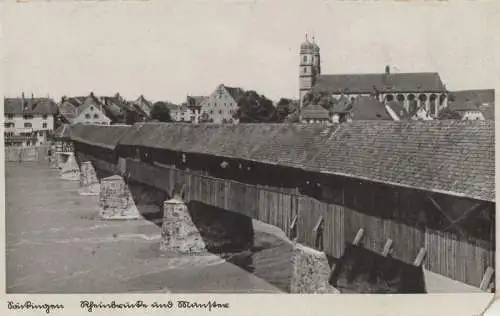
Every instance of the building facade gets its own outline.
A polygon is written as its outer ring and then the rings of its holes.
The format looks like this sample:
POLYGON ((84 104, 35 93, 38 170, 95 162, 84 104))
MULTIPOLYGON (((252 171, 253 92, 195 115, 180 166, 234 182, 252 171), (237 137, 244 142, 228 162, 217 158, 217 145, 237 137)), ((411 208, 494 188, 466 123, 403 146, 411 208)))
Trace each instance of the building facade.
POLYGON ((438 73, 429 72, 415 73, 391 73, 390 66, 386 66, 384 73, 358 74, 322 74, 320 64, 320 50, 315 41, 311 42, 306 38, 305 42, 300 45, 299 80, 299 91, 301 107, 304 103, 304 96, 311 92, 319 92, 328 93, 335 98, 347 97, 353 101, 360 96, 374 96, 382 103, 395 101, 400 103, 410 113, 415 113, 421 106, 433 117, 437 117, 441 109, 447 107, 448 101, 448 93, 438 73))
POLYGON ((4 112, 5 120, 4 127, 5 144, 15 146, 37 146, 45 144, 47 140, 47 136, 54 130, 54 118, 57 112, 57 106, 50 98, 34 98, 34 95, 30 98, 24 98, 24 92, 21 98, 4 98, 4 112))
POLYGON ((227 123, 234 123, 235 121, 233 117, 236 113, 238 108, 238 101, 245 91, 243 89, 235 87, 230 87, 220 84, 212 94, 200 102, 200 120, 201 120, 218 124, 227 123))
POLYGON ((84 103, 78 107, 78 114, 74 119, 72 123, 94 124, 101 125, 110 125, 111 119, 105 114, 102 103, 92 94, 85 99, 84 103))

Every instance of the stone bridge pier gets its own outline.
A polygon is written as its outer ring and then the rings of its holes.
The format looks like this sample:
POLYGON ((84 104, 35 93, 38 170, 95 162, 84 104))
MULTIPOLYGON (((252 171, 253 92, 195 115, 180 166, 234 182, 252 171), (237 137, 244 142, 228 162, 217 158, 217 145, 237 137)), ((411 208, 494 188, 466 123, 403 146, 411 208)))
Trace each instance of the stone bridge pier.
POLYGON ((65 180, 74 181, 80 181, 80 171, 74 153, 70 152, 65 152, 63 153, 59 153, 57 158, 58 164, 58 168, 60 171, 60 177, 65 180))
MULTIPOLYGON (((255 242, 254 222, 252 218, 237 212, 221 208, 193 199, 193 192, 188 195, 189 185, 181 180, 173 185, 165 174, 159 173, 148 175, 147 180, 156 175, 154 183, 132 176, 123 162, 112 168, 114 175, 108 176, 112 170, 97 160, 81 159, 79 175, 81 195, 99 195, 99 213, 98 218, 106 220, 125 220, 144 219, 149 220, 161 227, 161 239, 159 245, 162 254, 166 256, 173 253, 189 255, 204 253, 213 253, 259 277, 273 284, 274 272, 269 270, 265 262, 273 261, 274 252, 268 251, 263 254, 255 242)), ((287 283, 285 291, 293 293, 338 293, 329 283, 330 267, 325 253, 321 252, 287 239, 285 261, 279 259, 279 269, 286 272, 286 281, 280 280, 280 284, 287 283)), ((141 168, 141 176, 145 174, 141 168)))
MULTIPOLYGON (((264 260, 272 260, 273 253, 269 252, 266 259, 260 256, 254 246, 254 224, 252 218, 228 210, 216 209, 207 205, 192 203, 185 203, 183 195, 183 186, 175 185, 171 199, 165 201, 162 226, 162 237, 159 248, 166 253, 172 252, 186 254, 194 254, 208 251, 214 253, 219 254, 224 258, 228 252, 244 253, 248 251, 251 255, 249 266, 252 273, 264 279, 272 278, 269 271, 262 271, 266 265, 259 266, 264 260)), ((286 290, 292 293, 340 293, 329 283, 331 270, 326 254, 293 241, 287 240, 289 250, 287 254, 288 262, 282 265, 282 270, 289 271, 286 290)))

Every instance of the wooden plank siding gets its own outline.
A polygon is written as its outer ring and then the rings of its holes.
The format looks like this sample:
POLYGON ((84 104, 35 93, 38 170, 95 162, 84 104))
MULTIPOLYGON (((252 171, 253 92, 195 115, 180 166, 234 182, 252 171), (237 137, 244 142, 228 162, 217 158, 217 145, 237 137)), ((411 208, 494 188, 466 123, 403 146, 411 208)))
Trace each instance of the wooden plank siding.
POLYGON ((425 267, 429 270, 454 279, 458 281, 479 287, 481 281, 485 272, 488 267, 494 267, 494 255, 493 251, 486 249, 465 240, 459 240, 454 234, 429 230, 425 231, 425 246, 428 253, 424 261, 425 267))

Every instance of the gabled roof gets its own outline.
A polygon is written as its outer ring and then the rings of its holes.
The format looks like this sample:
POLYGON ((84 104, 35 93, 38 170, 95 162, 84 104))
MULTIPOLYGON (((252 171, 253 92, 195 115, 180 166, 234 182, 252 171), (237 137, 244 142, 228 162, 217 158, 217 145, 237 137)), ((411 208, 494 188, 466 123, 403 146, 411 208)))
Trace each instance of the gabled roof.
POLYGON ((75 106, 77 107, 83 104, 87 98, 87 96, 79 96, 77 97, 67 97, 65 101, 69 102, 75 106))
POLYGON ((454 99, 448 101, 448 106, 451 110, 456 111, 465 111, 472 110, 481 111, 487 120, 494 120, 495 100, 495 89, 484 89, 482 90, 471 90, 455 91, 450 93, 450 99, 454 99))
POLYGON ((327 110, 320 105, 316 104, 309 104, 302 109, 301 115, 302 119, 308 120, 312 119, 313 120, 323 120, 328 119, 330 118, 328 110, 327 110))
POLYGON ((25 98, 23 103, 23 98, 4 98, 4 114, 23 115, 53 115, 58 112, 58 108, 54 101, 48 98, 25 98))
POLYGON ((133 103, 137 109, 139 109, 149 117, 152 109, 153 107, 153 103, 145 98, 143 95, 140 95, 138 99, 134 102, 133 103))
POLYGON ((395 73, 388 76, 381 74, 344 74, 320 75, 316 83, 313 88, 313 91, 323 91, 331 93, 370 93, 375 91, 384 92, 411 92, 415 93, 422 92, 444 92, 445 88, 438 73, 395 73))
POLYGON ((245 92, 242 88, 236 87, 232 87, 224 86, 224 87, 226 90, 237 103, 239 99, 245 92))
POLYGON ((402 102, 396 101, 389 101, 388 103, 387 101, 387 106, 389 106, 399 118, 400 119, 407 119, 410 117, 408 112, 404 106, 402 102))
POLYGON ((68 124, 61 124, 54 132, 54 138, 65 139, 70 139, 71 136, 70 131, 71 131, 69 126, 71 126, 68 124))
POLYGON ((354 99, 350 111, 352 120, 393 120, 386 111, 384 104, 372 97, 361 96, 354 99))
MULTIPOLYGON (((240 124, 236 125, 218 124, 173 124, 165 123, 135 124, 119 141, 120 145, 142 146, 246 160, 272 165, 280 165, 315 172, 343 176, 392 185, 495 202, 495 158, 494 121, 471 121, 437 120, 424 122, 416 121, 368 121, 326 126, 295 124, 240 124)), ((114 127, 100 127, 100 134, 108 134, 114 127)), ((85 126, 86 130, 93 130, 95 126, 85 126)), ((116 134, 125 134, 122 129, 116 134)))
POLYGON ((209 97, 205 96, 187 96, 187 103, 189 107, 197 107, 201 106, 201 102, 209 97))

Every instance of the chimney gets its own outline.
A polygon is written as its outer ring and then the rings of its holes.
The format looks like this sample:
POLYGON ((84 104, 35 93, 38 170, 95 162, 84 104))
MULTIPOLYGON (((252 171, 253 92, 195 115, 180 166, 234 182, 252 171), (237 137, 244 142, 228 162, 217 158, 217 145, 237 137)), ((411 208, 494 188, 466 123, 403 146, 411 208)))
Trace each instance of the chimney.
POLYGON ((391 66, 387 65, 385 67, 385 74, 386 76, 390 76, 390 67, 391 66))

